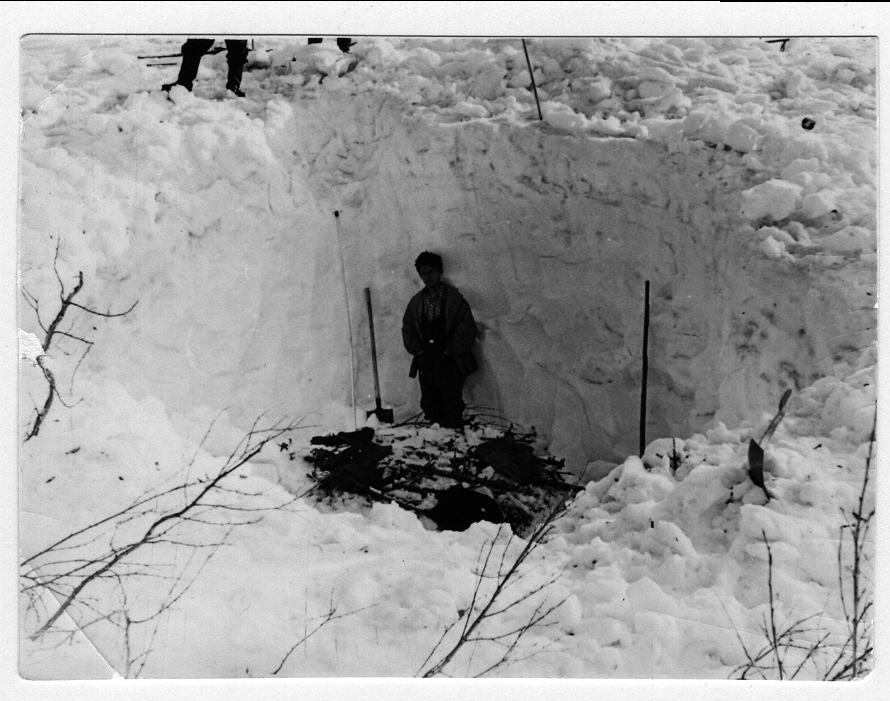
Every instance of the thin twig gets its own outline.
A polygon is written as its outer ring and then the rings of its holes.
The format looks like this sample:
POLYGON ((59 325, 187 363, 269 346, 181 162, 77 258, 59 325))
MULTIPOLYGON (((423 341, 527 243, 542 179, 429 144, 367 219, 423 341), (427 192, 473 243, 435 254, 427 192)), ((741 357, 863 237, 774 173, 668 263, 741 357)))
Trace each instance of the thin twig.
POLYGON ((470 604, 466 611, 461 634, 449 650, 440 660, 423 671, 435 652, 443 643, 449 632, 454 628, 454 623, 448 627, 424 662, 418 675, 427 678, 443 674, 445 668, 467 643, 493 642, 501 644, 504 638, 517 637, 506 645, 506 650, 501 659, 483 673, 505 664, 516 649, 520 639, 530 630, 539 625, 567 600, 565 599, 545 608, 543 602, 539 603, 524 623, 505 633, 484 635, 479 632, 484 623, 503 613, 519 603, 527 601, 557 580, 553 579, 522 594, 513 602, 503 605, 501 600, 506 589, 523 574, 519 571, 529 556, 542 542, 550 531, 554 520, 561 509, 562 503, 557 503, 544 520, 533 532, 520 552, 508 566, 506 556, 514 537, 511 533, 501 552, 494 581, 494 589, 478 612, 475 612, 477 603, 480 599, 482 582, 492 576, 487 574, 495 546, 503 530, 503 526, 499 527, 495 536, 480 552, 477 562, 482 561, 481 569, 477 565, 475 586, 470 604))
MULTIPOLYGON (((73 301, 75 296, 81 291, 84 285, 83 271, 77 273, 77 283, 67 295, 65 285, 58 271, 58 261, 60 242, 57 241, 53 262, 53 270, 59 285, 61 306, 47 329, 44 325, 40 317, 38 300, 23 287, 22 292, 24 298, 35 312, 38 324, 45 333, 42 346, 44 354, 36 359, 48 386, 48 393, 42 408, 38 409, 33 423, 24 440, 26 442, 37 436, 53 404, 53 397, 57 396, 62 404, 70 408, 58 392, 56 378, 44 361, 48 355, 56 335, 73 339, 88 345, 88 351, 94 342, 72 333, 73 322, 66 332, 59 329, 69 309, 75 307, 95 315, 109 318, 124 316, 132 311, 138 303, 138 299, 127 311, 119 313, 102 313, 73 301)), ((85 352, 75 368, 75 374, 86 354, 85 352)), ((71 375, 72 386, 74 374, 71 375)))
POLYGON ((76 307, 93 315, 108 318, 113 318, 125 316, 131 312, 138 304, 138 300, 132 304, 130 308, 122 312, 117 313, 105 312, 100 312, 73 302, 70 302, 70 306, 76 307))
POLYGON ((770 613, 769 620, 771 636, 770 641, 777 665, 780 680, 784 680, 784 670, 782 657, 779 651, 779 639, 776 632, 776 628, 774 602, 775 602, 772 582, 773 562, 770 545, 764 530, 762 530, 763 539, 766 546, 768 558, 768 580, 769 602, 770 613))
MULTIPOLYGON (((195 514, 200 514, 208 505, 202 502, 223 480, 258 454, 266 444, 293 427, 291 425, 274 427, 270 429, 258 430, 255 424, 245 440, 241 441, 236 449, 216 475, 196 485, 198 489, 197 494, 186 497, 185 503, 178 509, 161 514, 150 523, 141 536, 118 547, 112 547, 108 553, 90 562, 95 568, 79 581, 64 598, 57 609, 31 638, 36 640, 49 630, 63 613, 79 598, 86 587, 107 574, 114 574, 116 567, 142 547, 163 543, 174 545, 179 544, 197 547, 195 543, 177 541, 167 535, 172 529, 195 519, 195 514), (252 444, 253 439, 260 433, 265 434, 256 444, 252 444)), ((79 565, 67 573, 69 577, 84 569, 85 565, 79 565)), ((57 546, 71 539, 74 535, 69 535, 57 542, 57 546)), ((230 522, 230 527, 250 522, 230 522)), ((94 524, 78 532, 84 532, 98 524, 94 524)), ((174 488, 166 492, 172 494, 179 490, 174 488)), ((119 515, 123 515, 132 510, 132 506, 119 515)), ((189 485, 184 485, 182 490, 185 494, 189 485)), ((149 497, 136 503, 143 503, 153 497, 149 497)), ((52 546, 41 553, 52 552, 52 546)), ((32 556, 25 564, 33 561, 36 556, 32 556)), ((211 522, 204 522, 210 525, 222 525, 211 522)), ((109 522, 108 517, 99 523, 109 522)))
POLYGON ((328 612, 322 617, 322 621, 310 632, 304 633, 303 637, 294 644, 284 657, 278 667, 271 673, 276 676, 287 661, 290 656, 298 647, 304 643, 316 633, 332 621, 355 614, 378 605, 379 604, 373 604, 355 610, 340 614, 336 614, 336 608, 333 604, 333 593, 328 612))

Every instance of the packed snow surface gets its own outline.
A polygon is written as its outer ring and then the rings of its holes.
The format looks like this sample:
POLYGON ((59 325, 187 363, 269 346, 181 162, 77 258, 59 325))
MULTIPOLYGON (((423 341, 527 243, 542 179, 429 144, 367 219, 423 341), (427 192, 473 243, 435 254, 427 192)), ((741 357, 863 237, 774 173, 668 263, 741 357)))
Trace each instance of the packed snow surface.
MULTIPOLYGON (((506 528, 482 522, 463 532, 436 532, 396 504, 324 509, 306 498, 308 467, 278 446, 308 449, 310 435, 355 427, 374 404, 364 287, 372 288, 383 398, 402 421, 417 412, 419 397, 399 335, 404 306, 418 287, 412 259, 425 248, 439 252, 479 323, 478 372, 467 383, 471 404, 535 429, 582 481, 548 537, 532 551, 494 618, 443 669, 452 676, 728 677, 763 645, 765 616, 806 623, 803 638, 827 642, 802 668, 801 677, 820 678, 848 632, 837 561, 842 526, 859 506, 876 401, 876 44, 870 39, 793 39, 784 47, 755 39, 552 39, 527 42, 544 120, 539 119, 521 43, 513 40, 359 39, 350 54, 300 38, 257 38, 240 99, 225 95, 225 53, 205 57, 193 92, 159 90, 178 70, 138 56, 178 53, 181 37, 32 37, 23 40, 20 252, 22 349, 20 433, 24 440, 47 393, 44 366, 56 377, 58 396, 39 433, 21 445, 22 675, 37 679, 89 677, 412 676, 438 661, 493 587, 483 560, 511 563, 525 545, 506 528), (215 498, 158 541, 114 559, 152 520, 212 482, 215 498), (784 420, 764 448, 769 499, 747 476, 748 441, 760 440, 785 388, 793 391, 784 420), (637 456, 645 280, 651 283, 647 449, 637 456), (107 557, 109 565, 43 635, 32 639, 83 575, 58 576, 71 563, 107 557), (84 283, 45 356, 35 350, 81 273, 84 283), (552 611, 523 635, 504 661, 503 641, 542 611, 552 611), (283 433, 256 433, 238 448, 246 432, 278 425, 283 433), (45 547, 100 522, 45 554, 45 547), (276 437, 255 454, 248 449, 270 434, 276 437)), ((414 428, 432 446, 453 439, 448 429, 414 428)), ((479 441, 481 429, 469 427, 462 440, 479 441)))

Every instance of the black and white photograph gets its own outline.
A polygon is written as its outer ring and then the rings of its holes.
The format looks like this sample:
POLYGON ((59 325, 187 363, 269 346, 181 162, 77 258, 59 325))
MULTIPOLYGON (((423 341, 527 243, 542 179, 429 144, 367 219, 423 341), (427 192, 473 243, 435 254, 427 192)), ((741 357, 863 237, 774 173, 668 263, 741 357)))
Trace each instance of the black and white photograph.
POLYGON ((15 317, 18 331, 17 455, 18 673, 22 680, 370 678, 853 682, 875 669, 878 304, 878 37, 869 33, 637 33, 526 34, 325 32, 290 22, 274 32, 206 31, 188 32, 38 32, 19 35, 15 317))

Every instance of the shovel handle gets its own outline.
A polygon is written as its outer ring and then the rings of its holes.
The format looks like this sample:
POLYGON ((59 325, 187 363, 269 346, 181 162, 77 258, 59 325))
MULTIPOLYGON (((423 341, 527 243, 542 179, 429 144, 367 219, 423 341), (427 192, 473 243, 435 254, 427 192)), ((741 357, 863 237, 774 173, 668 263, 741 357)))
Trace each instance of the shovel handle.
POLYGON ((365 293, 368 311, 368 315, 370 335, 372 363, 375 392, 375 398, 377 406, 379 409, 381 400, 377 362, 376 345, 371 298, 371 292, 370 288, 365 288, 365 293))
POLYGON ((780 400, 778 413, 774 417, 761 438, 761 443, 763 443, 771 437, 784 416, 787 402, 791 394, 791 389, 787 389, 783 394, 780 400))

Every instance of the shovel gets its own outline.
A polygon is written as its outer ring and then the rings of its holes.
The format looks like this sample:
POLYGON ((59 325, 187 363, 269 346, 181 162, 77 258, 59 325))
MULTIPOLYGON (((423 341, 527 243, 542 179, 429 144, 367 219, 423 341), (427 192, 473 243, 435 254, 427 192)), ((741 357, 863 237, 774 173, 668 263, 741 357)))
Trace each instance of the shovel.
MULTIPOLYGON (((768 490, 765 484, 763 471, 764 461, 764 450, 759 443, 752 438, 749 443, 748 457, 749 471, 749 475, 753 483, 762 489, 766 495, 768 501, 773 497, 768 490)), ((791 394, 791 390, 787 389, 781 398, 778 412, 772 420, 761 438, 761 443, 766 443, 772 435, 780 422, 784 416, 786 404, 791 394)))
POLYGON ((390 424, 394 422, 393 410, 383 408, 381 402, 381 397, 377 361, 376 346, 370 288, 365 288, 365 293, 368 311, 371 346, 372 363, 374 380, 376 408, 372 411, 367 412, 367 417, 376 416, 380 422, 390 424))

